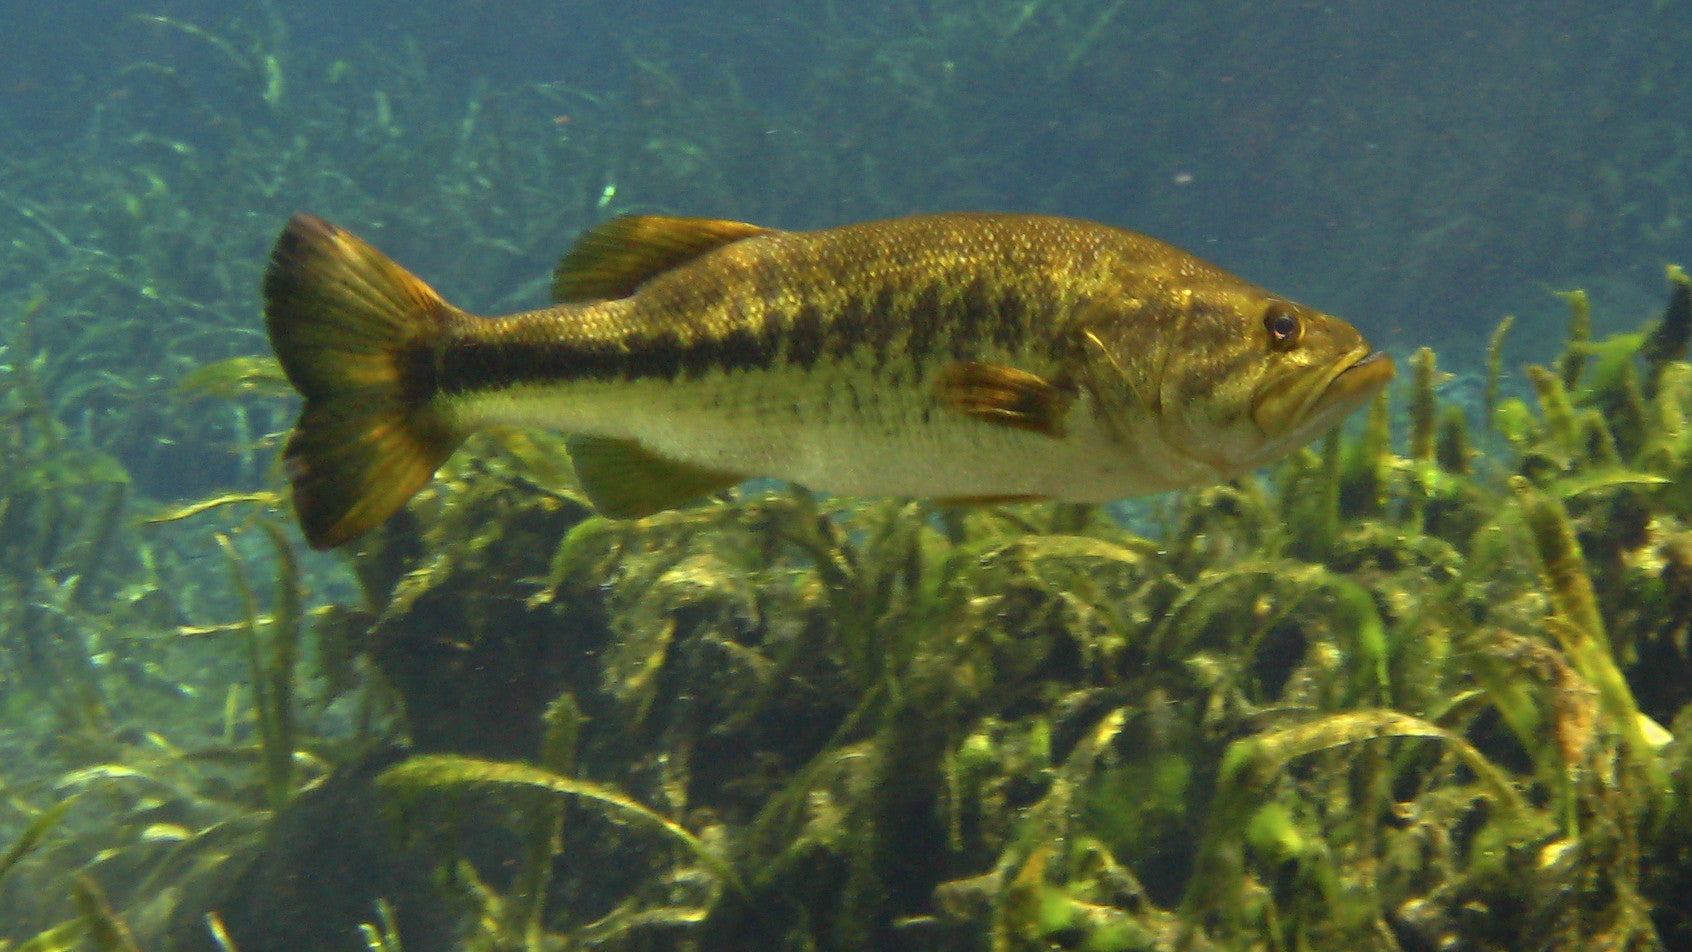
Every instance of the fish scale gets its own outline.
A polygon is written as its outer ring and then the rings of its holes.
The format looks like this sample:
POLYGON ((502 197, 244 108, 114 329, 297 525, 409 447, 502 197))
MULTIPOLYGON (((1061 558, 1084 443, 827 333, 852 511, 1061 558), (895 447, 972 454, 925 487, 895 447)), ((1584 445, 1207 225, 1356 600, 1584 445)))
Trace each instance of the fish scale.
POLYGON ((558 267, 554 307, 491 319, 466 314, 352 234, 311 216, 296 216, 278 241, 265 282, 266 319, 274 349, 306 403, 285 452, 300 521, 313 546, 340 545, 384 520, 416 491, 470 431, 497 424, 548 426, 568 433, 583 491, 607 516, 634 517, 687 502, 754 476, 778 476, 823 491, 954 500, 1045 499, 1096 502, 1232 477, 1301 445, 1366 401, 1392 377, 1393 366, 1344 321, 1281 298, 1155 239, 1100 224, 1041 216, 947 213, 808 232, 781 232, 737 222, 640 216, 613 220, 588 233, 558 267))

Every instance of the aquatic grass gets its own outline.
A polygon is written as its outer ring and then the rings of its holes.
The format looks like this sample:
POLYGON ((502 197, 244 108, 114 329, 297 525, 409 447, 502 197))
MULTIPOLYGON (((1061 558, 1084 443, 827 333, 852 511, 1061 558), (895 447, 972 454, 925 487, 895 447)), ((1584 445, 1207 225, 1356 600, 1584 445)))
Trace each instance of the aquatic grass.
POLYGON ((0 668, 19 685, 40 684, 40 695, 53 703, 66 723, 94 729, 102 722, 107 705, 104 680, 93 666, 115 635, 110 604, 114 579, 130 567, 113 550, 127 519, 129 476, 115 460, 75 438, 47 409, 50 393, 40 376, 44 362, 31 360, 11 364, 0 378, 0 407, 10 423, 0 446, 11 458, 0 479, 0 594, 7 596, 0 603, 0 668))
MULTIPOLYGON (((377 918, 374 923, 360 923, 360 932, 370 952, 403 952, 403 945, 399 931, 395 912, 390 904, 384 900, 377 900, 377 918)), ((224 952, 236 952, 232 948, 224 952)))
POLYGON ((274 610, 261 637, 257 602, 243 562, 229 537, 219 533, 215 539, 229 560, 232 581, 243 607, 243 620, 238 623, 248 660, 267 799, 272 809, 280 809, 295 792, 294 764, 296 735, 294 705, 296 666, 300 640, 301 588, 291 544, 275 524, 263 519, 258 524, 274 546, 277 557, 277 585, 274 610))
MULTIPOLYGON (((1556 501, 1536 492, 1519 476, 1511 484, 1523 507, 1526 522, 1542 561, 1555 614, 1545 619, 1545 627, 1558 641, 1580 675, 1597 690, 1600 707, 1626 742, 1629 766, 1642 772, 1647 801, 1668 796, 1672 788, 1657 756, 1657 746, 1645 736, 1643 716, 1612 651, 1589 574, 1566 513, 1556 501)), ((1580 762, 1570 757, 1569 770, 1580 770, 1580 762)))
POLYGON ((1245 845, 1250 836, 1260 836, 1253 815, 1276 777, 1294 760, 1334 749, 1400 738, 1438 739, 1472 772, 1487 796, 1503 811, 1499 821, 1508 824, 1524 816, 1527 807, 1510 778, 1461 737, 1439 726, 1396 711, 1363 709, 1335 714, 1298 725, 1277 729, 1230 745, 1223 758, 1203 844, 1181 905, 1181 918, 1190 926, 1214 917, 1228 924, 1225 931, 1257 928, 1256 917, 1264 911, 1241 894, 1245 879, 1245 845))
POLYGON ((41 811, 29 824, 0 858, 0 884, 6 877, 18 863, 37 848, 80 797, 72 795, 41 811))
POLYGON ((114 761, 73 770, 56 779, 51 792, 63 804, 75 801, 83 808, 60 812, 52 840, 36 840, 33 862, 15 868, 10 895, 0 892, 0 906, 7 909, 8 925, 20 928, 73 914, 79 924, 110 930, 126 921, 131 927, 142 921, 123 908, 130 903, 151 909, 144 921, 151 927, 164 909, 147 902, 161 893, 228 873, 228 859, 260 841, 265 817, 228 779, 253 770, 253 758, 227 769, 202 752, 180 752, 156 737, 154 745, 111 752, 114 761), (99 883, 103 894, 119 897, 88 906, 89 895, 78 897, 78 877, 99 883))
MULTIPOLYGON (((554 857, 562 850, 565 816, 562 803, 550 797, 531 806, 532 816, 530 828, 523 837, 527 849, 513 890, 513 922, 506 931, 523 936, 524 947, 535 951, 544 947, 545 905, 548 888, 552 880, 554 857)), ((581 729, 582 713, 573 696, 566 692, 549 705, 545 714, 546 727, 537 764, 555 776, 567 777, 574 773, 581 729)))
POLYGON ((546 769, 519 763, 504 763, 442 755, 426 755, 411 758, 387 770, 378 778, 378 785, 394 796, 401 812, 421 796, 480 786, 499 788, 527 788, 567 796, 665 835, 683 848, 729 888, 744 892, 744 887, 734 869, 685 828, 614 790, 595 783, 562 777, 546 769))
MULTIPOLYGON (((203 522, 188 531, 180 520, 237 513, 237 522, 250 522, 250 502, 276 503, 274 492, 245 495, 249 507, 227 509, 228 499, 184 509, 142 534, 137 513, 154 505, 140 498, 126 468, 112 455, 89 447, 87 432, 60 422, 53 359, 25 342, 30 357, 0 369, 0 409, 9 419, 0 445, 10 457, 0 479, 0 664, 6 682, 8 794, 14 803, 59 802, 18 833, 0 888, 0 915, 6 939, 49 948, 72 942, 122 949, 139 940, 125 930, 159 927, 157 896, 213 881, 223 864, 260 841, 268 814, 250 779, 263 775, 261 751, 238 740, 239 718, 218 731, 229 653, 208 649, 207 627, 185 624, 191 613, 231 610, 236 599, 204 567, 215 551, 203 522), (71 803, 100 803, 99 811, 67 810, 71 803)), ((300 574, 285 566, 266 624, 303 619, 300 574)), ((291 750, 284 757, 302 783, 318 779, 323 762, 291 750)), ((284 552, 274 549, 258 559, 271 567, 284 552)))
POLYGON ((140 952, 140 948, 129 926, 112 907, 104 892, 94 880, 86 876, 79 876, 74 879, 73 894, 79 907, 89 942, 97 952, 140 952))

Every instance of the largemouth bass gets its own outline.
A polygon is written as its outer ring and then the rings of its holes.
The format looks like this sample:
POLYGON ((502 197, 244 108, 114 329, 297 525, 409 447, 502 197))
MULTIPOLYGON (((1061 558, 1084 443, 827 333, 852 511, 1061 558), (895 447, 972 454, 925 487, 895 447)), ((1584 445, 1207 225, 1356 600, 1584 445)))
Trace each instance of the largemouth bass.
POLYGON ((283 455, 307 541, 318 549, 341 545, 381 523, 405 504, 473 429, 502 424, 545 426, 566 432, 582 489, 610 517, 639 517, 766 475, 839 494, 925 497, 956 501, 1049 500, 1099 502, 1225 480, 1274 460, 1325 431, 1371 398, 1394 375, 1394 365, 1346 322, 1270 293, 1172 246, 1127 230, 1072 219, 1008 214, 932 214, 809 232, 779 231, 737 222, 646 216, 617 218, 587 233, 555 272, 554 307, 490 319, 467 314, 358 237, 303 213, 290 220, 274 248, 263 288, 267 332, 283 369, 306 402, 283 455))

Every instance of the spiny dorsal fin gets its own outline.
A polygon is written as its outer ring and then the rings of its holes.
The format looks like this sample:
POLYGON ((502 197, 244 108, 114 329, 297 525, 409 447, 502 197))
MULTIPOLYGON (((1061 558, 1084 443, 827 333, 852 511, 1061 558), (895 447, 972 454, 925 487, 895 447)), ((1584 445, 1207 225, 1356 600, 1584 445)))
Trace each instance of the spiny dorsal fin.
POLYGON ((604 437, 573 437, 567 443, 579 484, 599 513, 611 518, 639 518, 667 509, 678 507, 707 495, 731 488, 750 477, 710 469, 668 459, 652 453, 633 440, 604 437))
POLYGON ((1064 436, 1063 418, 1075 396, 1072 390, 1055 385, 1032 373, 1008 366, 975 362, 957 362, 943 368, 935 385, 937 399, 946 408, 985 422, 1022 429, 1056 438, 1064 436))
POLYGON ((710 251, 739 240, 772 231, 763 227, 735 221, 661 216, 625 216, 610 220, 586 232, 555 269, 552 298, 558 303, 624 298, 653 276, 687 262, 710 251))

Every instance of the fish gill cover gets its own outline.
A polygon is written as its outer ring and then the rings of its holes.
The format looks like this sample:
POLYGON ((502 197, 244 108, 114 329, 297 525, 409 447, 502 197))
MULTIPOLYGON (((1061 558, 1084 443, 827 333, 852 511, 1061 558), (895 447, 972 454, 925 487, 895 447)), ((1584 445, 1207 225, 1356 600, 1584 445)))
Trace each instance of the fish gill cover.
POLYGON ((1509 3, 1478 8, 962 0, 880 5, 483 4, 158 4, 149 10, 83 0, 8 18, 0 85, 6 246, 0 276, 0 949, 30 949, 1359 949, 1682 948, 1692 944, 1688 625, 1692 625, 1692 372, 1687 278, 1663 263, 1684 258, 1687 11, 1653 2, 1589 16, 1582 5, 1509 3), (896 499, 829 499, 752 483, 704 504, 621 523, 593 516, 551 434, 511 430, 478 436, 398 518, 342 557, 307 553, 293 530, 277 454, 296 407, 262 340, 258 280, 273 232, 298 207, 346 221, 480 311, 536 305, 576 233, 617 213, 714 215, 801 229, 934 209, 993 208, 1081 215, 1151 232, 1343 316, 1408 359, 1399 383, 1352 428, 1260 475, 1135 506, 1028 505, 954 509, 896 499))

